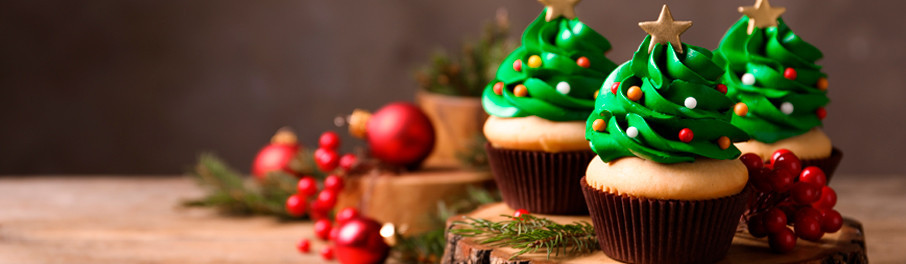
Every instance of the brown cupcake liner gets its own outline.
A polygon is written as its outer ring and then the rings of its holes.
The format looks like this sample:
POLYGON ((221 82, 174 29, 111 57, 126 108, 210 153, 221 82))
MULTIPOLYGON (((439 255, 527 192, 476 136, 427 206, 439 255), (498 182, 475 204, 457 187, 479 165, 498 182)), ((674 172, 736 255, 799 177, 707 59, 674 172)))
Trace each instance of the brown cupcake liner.
POLYGON ((562 215, 576 215, 587 214, 588 210, 578 182, 584 176, 588 164, 596 154, 592 150, 551 153, 540 151, 529 151, 494 148, 488 143, 485 147, 488 153, 489 163, 496 182, 507 205, 514 209, 525 209, 532 213, 562 215))
POLYGON ((751 191, 748 187, 738 194, 717 199, 693 201, 646 199, 613 194, 590 187, 583 177, 580 181, 588 206, 597 237, 602 250, 608 256, 619 261, 631 263, 714 263, 725 257, 734 237, 740 217, 744 210, 751 191))
POLYGON ((841 161, 843 156, 842 151, 835 147, 832 149, 831 156, 821 159, 809 160, 801 160, 803 168, 810 166, 816 166, 822 169, 826 176, 827 182, 829 183, 836 169, 841 161))

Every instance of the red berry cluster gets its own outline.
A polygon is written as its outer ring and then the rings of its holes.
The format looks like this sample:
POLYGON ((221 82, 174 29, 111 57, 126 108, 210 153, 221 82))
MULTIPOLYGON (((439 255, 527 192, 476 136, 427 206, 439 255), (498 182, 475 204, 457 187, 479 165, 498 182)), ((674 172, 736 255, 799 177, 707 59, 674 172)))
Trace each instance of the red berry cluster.
MULTIPOLYGON (((337 212, 335 216, 335 223, 326 218, 320 218, 316 220, 313 227, 315 236, 324 241, 333 241, 337 236, 341 225, 348 221, 360 217, 359 211, 351 207, 347 207, 337 212)), ((320 250, 321 257, 326 260, 332 260, 334 257, 334 250, 332 246, 325 246, 320 250)), ((302 253, 310 253, 310 242, 308 238, 302 238, 297 245, 297 249, 302 253)))
POLYGON ((812 166, 803 168, 800 160, 791 152, 784 148, 773 153, 768 163, 764 163, 761 157, 753 153, 743 154, 740 159, 748 169, 750 182, 758 192, 744 217, 749 233, 758 238, 768 236, 770 247, 777 253, 787 253, 795 248, 797 237, 811 241, 819 241, 825 233, 834 233, 842 228, 842 216, 832 208, 836 203, 837 197, 835 191, 827 185, 826 175, 820 168, 812 166))
POLYGON ((340 139, 337 133, 332 131, 327 131, 322 134, 319 139, 319 148, 314 153, 315 162, 319 168, 321 170, 327 173, 331 173, 339 166, 344 171, 349 171, 357 161, 357 158, 354 154, 348 153, 340 157, 336 150, 340 144, 340 139))

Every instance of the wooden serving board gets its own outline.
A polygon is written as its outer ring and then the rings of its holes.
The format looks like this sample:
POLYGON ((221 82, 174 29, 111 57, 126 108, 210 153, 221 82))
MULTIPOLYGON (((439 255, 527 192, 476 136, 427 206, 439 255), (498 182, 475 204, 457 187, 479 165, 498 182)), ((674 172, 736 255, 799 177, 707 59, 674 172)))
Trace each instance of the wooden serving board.
MULTIPOLYGON (((758 239, 751 236, 746 233, 738 233, 735 238, 726 258, 719 263, 868 263, 867 259, 864 236, 861 223, 852 219, 844 218, 844 225, 840 231, 832 234, 826 234, 820 242, 811 242, 799 239, 795 250, 786 254, 776 254, 771 252, 766 238, 758 239)), ((517 250, 512 248, 492 247, 483 245, 470 238, 460 236, 447 232, 447 243, 442 261, 444 264, 477 263, 622 263, 609 258, 601 251, 579 256, 552 256, 548 260, 545 254, 528 254, 509 259, 517 250)), ((494 220, 503 220, 502 215, 511 215, 515 211, 502 203, 496 203, 482 207, 468 214, 455 216, 447 220, 447 230, 451 230, 453 221, 464 220, 464 216, 494 220)), ((591 223, 590 216, 555 216, 539 215, 559 223, 570 223, 580 221, 591 223)))

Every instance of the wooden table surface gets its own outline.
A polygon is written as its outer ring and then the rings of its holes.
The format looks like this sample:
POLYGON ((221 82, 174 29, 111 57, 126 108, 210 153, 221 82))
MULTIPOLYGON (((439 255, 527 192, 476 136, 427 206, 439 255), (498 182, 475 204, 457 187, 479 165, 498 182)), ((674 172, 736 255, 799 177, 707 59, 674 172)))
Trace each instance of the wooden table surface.
MULTIPOLYGON (((301 237, 312 237, 312 224, 303 222, 283 222, 267 217, 232 218, 220 216, 210 209, 179 207, 181 201, 203 195, 190 179, 181 177, 43 176, 18 177, 0 176, 0 263, 273 263, 318 263, 322 261, 317 252, 324 244, 313 239, 313 253, 299 254, 293 246, 301 237)), ((906 216, 906 177, 897 175, 883 176, 837 175, 831 184, 838 192, 839 200, 837 208, 843 215, 860 220, 864 226, 869 260, 873 263, 902 263, 906 256, 906 225, 902 224, 906 216)))

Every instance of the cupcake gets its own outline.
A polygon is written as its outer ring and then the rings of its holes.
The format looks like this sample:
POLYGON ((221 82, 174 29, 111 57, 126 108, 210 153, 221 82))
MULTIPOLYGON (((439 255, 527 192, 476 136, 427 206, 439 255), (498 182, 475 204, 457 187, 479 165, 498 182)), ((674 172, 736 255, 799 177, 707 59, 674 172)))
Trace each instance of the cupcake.
POLYGON ((795 34, 780 17, 785 8, 771 7, 767 0, 759 0, 754 7, 739 7, 744 16, 729 29, 715 51, 714 61, 726 70, 721 80, 727 87, 727 96, 737 102, 731 123, 750 134, 751 140, 735 145, 744 153, 756 153, 768 162, 772 153, 783 148, 789 150, 801 159, 803 166, 819 166, 830 179, 842 157, 842 152, 833 147, 831 140, 821 129, 823 119, 827 113, 825 107, 829 100, 826 94, 828 83, 827 76, 815 62, 823 56, 821 51, 795 34))
POLYGON ((556 6, 549 6, 526 29, 522 38, 522 45, 510 54, 500 66, 494 80, 488 84, 483 93, 483 107, 489 115, 483 129, 489 143, 486 145, 491 169, 505 202, 512 208, 543 214, 585 214, 587 210, 577 182, 582 177, 584 168, 594 156, 584 139, 585 119, 593 109, 595 93, 608 73, 617 66, 604 55, 611 47, 607 39, 597 33, 574 17, 571 10, 563 10, 556 6))
POLYGON ((731 143, 748 140, 747 134, 729 123, 733 102, 720 91, 719 80, 724 71, 712 62, 712 53, 706 49, 681 43, 678 36, 692 25, 690 21, 674 21, 665 4, 658 21, 639 23, 648 34, 631 59, 608 76, 597 99, 594 112, 587 119, 586 138, 597 155, 588 166, 584 177, 580 182, 601 248, 611 258, 628 263, 699 263, 716 262, 726 255, 751 192, 747 189, 748 173, 744 164, 737 158, 741 152, 731 143))

